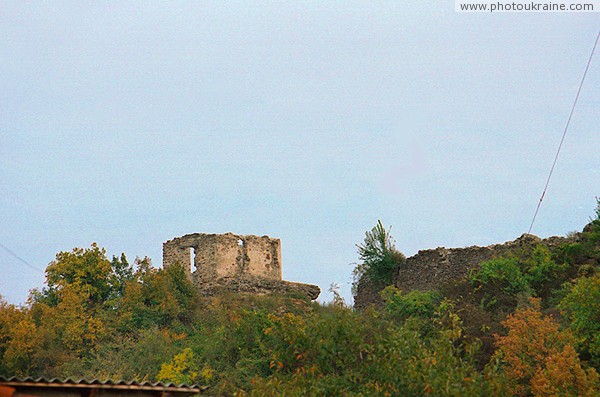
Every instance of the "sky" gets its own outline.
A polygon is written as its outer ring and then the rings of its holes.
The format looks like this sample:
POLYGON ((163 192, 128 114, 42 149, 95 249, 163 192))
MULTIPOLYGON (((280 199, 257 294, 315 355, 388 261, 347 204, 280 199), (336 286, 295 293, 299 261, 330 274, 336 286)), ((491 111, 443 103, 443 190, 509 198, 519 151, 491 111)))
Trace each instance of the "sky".
MULTIPOLYGON (((0 11, 0 295, 13 304, 25 303, 30 289, 43 287, 45 267, 61 252, 98 243, 110 256, 125 253, 129 259, 147 256, 160 268, 163 241, 194 232, 267 235, 282 239, 283 279, 320 285, 322 302, 331 300, 330 285, 337 282, 343 297, 351 303, 352 271, 358 259, 356 246, 379 220, 390 227, 398 249, 409 256, 421 249, 493 244, 515 239, 528 230, 600 25, 599 13, 456 13, 453 1, 209 1, 29 2, 1 0, 0 11)), ((600 54, 595 54, 552 179, 532 232, 542 238, 582 229, 593 214, 600 187, 600 54)))

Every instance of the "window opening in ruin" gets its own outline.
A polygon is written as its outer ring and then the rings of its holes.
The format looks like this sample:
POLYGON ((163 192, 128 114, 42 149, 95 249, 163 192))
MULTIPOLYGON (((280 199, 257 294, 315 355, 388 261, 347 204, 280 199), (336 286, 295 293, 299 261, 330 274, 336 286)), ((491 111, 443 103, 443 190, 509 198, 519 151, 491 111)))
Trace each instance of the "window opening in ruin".
POLYGON ((243 248, 244 244, 244 241, 242 239, 238 239, 237 244, 238 242, 238 246, 242 246, 243 248))
POLYGON ((195 248, 193 247, 189 247, 190 266, 190 271, 193 272, 196 270, 195 259, 196 254, 195 252, 195 248))

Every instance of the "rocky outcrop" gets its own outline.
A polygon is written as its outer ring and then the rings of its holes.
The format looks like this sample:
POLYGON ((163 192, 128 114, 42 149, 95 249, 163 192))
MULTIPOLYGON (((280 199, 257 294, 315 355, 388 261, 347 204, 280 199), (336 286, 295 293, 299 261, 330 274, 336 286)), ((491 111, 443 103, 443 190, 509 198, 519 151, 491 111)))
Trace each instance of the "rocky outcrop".
POLYGON ((297 295, 305 297, 311 300, 316 300, 320 293, 320 288, 315 285, 292 282, 280 280, 267 279, 258 277, 246 276, 240 277, 230 277, 220 278, 209 281, 198 280, 194 283, 197 290, 202 296, 212 296, 221 294, 225 292, 244 293, 249 293, 258 295, 267 294, 273 294, 297 295))

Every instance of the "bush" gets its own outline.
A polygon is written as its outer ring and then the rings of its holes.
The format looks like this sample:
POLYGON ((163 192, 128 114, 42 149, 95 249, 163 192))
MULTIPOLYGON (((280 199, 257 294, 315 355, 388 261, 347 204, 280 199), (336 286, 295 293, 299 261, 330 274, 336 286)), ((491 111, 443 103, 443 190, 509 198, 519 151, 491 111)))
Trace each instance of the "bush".
POLYGON ((471 273, 468 277, 471 284, 475 288, 490 284, 494 284, 502 291, 512 295, 522 292, 531 292, 527 277, 523 273, 517 259, 510 257, 504 257, 483 262, 478 270, 471 273))
POLYGON ((536 291, 541 291, 545 285, 550 284, 561 276, 563 271, 568 267, 566 264, 561 264, 554 261, 551 256, 551 253, 547 246, 540 244, 536 244, 531 251, 521 259, 523 267, 525 271, 525 276, 531 287, 536 291))
POLYGON ((381 293, 382 298, 386 301, 385 307, 387 312, 395 318, 402 320, 411 317, 416 317, 429 319, 434 316, 442 297, 440 293, 436 291, 426 291, 412 290, 405 293, 393 286, 387 286, 381 293))
POLYGON ((578 238, 574 241, 563 245, 558 249, 557 256, 564 262, 577 266, 593 263, 597 264, 600 257, 600 198, 596 198, 597 202, 597 206, 595 212, 596 216, 585 226, 582 232, 578 234, 578 238))
POLYGON ((468 277, 470 284, 477 290, 484 290, 484 299, 492 300, 502 298, 502 294, 517 298, 532 296, 547 297, 551 295, 553 290, 560 288, 561 281, 565 275, 568 265, 555 262, 548 247, 543 244, 536 244, 531 246, 523 247, 502 257, 483 262, 478 269, 471 272, 468 277))
POLYGON ((272 316, 273 325, 264 331, 268 337, 265 344, 273 358, 271 365, 275 372, 271 376, 255 378, 249 394, 255 396, 417 396, 429 395, 442 396, 461 396, 492 395, 488 383, 475 369, 471 359, 471 350, 461 348, 452 332, 439 332, 425 338, 409 327, 389 321, 375 311, 357 312, 336 306, 318 308, 310 316, 302 317, 292 315, 272 316))
POLYGON ((172 382, 176 384, 184 384, 191 385, 196 383, 199 379, 199 370, 196 363, 193 351, 189 348, 185 348, 182 352, 174 356, 171 361, 162 365, 157 377, 160 382, 172 382))

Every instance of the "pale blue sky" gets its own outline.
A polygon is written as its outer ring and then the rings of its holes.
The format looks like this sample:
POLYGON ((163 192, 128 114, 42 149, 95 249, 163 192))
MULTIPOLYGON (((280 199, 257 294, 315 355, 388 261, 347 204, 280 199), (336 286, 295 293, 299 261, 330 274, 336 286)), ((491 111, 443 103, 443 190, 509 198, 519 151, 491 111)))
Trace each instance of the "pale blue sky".
MULTIPOLYGON (((435 1, 289 2, 80 2, 0 1, 0 242, 31 264, 43 270, 57 252, 97 242, 111 255, 148 256, 160 267, 162 241, 191 232, 265 234, 282 239, 285 279, 321 285, 323 301, 331 298, 326 289, 334 281, 349 298, 352 264, 357 258, 355 245, 379 219, 392 228, 399 249, 410 256, 420 249, 488 244, 512 240, 527 231, 600 24, 599 14, 455 14, 453 1, 435 1)), ((591 67, 556 170, 533 232, 544 237, 581 229, 593 213, 596 195, 600 195, 600 58, 591 67)), ((42 286, 44 277, 0 248, 0 293, 13 303, 24 303, 29 289, 42 286)))

